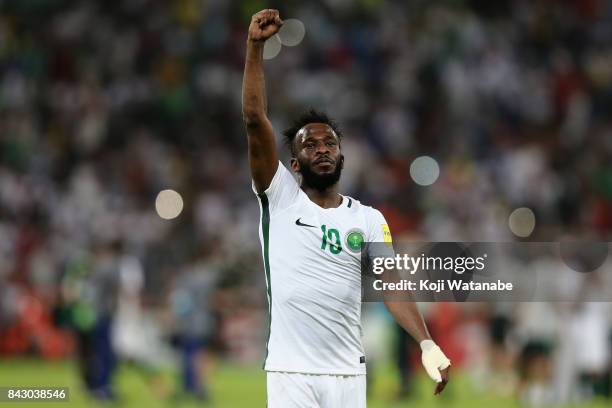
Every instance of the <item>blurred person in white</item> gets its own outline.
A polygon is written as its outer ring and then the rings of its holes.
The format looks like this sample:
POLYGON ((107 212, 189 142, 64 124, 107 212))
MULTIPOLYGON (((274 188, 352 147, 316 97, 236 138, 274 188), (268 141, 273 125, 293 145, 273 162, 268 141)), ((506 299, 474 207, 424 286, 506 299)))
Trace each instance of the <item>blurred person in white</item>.
POLYGON ((131 364, 142 372, 149 382, 151 391, 161 398, 168 397, 169 387, 162 374, 163 369, 170 365, 172 357, 167 345, 162 341, 162 334, 158 322, 151 316, 151 312, 143 307, 142 293, 144 288, 145 278, 143 266, 137 256, 126 253, 121 256, 119 267, 119 281, 118 304, 112 332, 113 336, 112 341, 119 360, 131 364))
MULTIPOLYGON (((273 127, 267 116, 267 104, 263 68, 264 43, 279 31, 283 23, 277 10, 263 10, 253 15, 249 29, 243 85, 243 113, 248 139, 248 155, 252 178, 252 187, 259 199, 261 212, 260 235, 266 276, 270 324, 266 359, 268 407, 364 408, 366 404, 366 362, 361 339, 361 251, 368 251, 368 257, 391 256, 392 240, 388 226, 381 212, 337 191, 345 157, 341 152, 341 133, 337 125, 324 114, 313 110, 304 114, 285 132, 291 153, 291 171, 301 176, 300 185, 279 160, 273 127), (382 249, 361 245, 366 242, 386 242, 382 249)), ((439 394, 447 384, 450 361, 433 341, 414 302, 385 299, 385 305, 396 320, 421 346, 423 364, 429 376, 437 383, 433 394, 439 394)))
POLYGON ((574 356, 578 378, 578 399, 583 400, 589 400, 596 396, 603 396, 608 392, 609 382, 608 372, 610 364, 610 329, 608 316, 609 310, 609 304, 601 302, 586 302, 577 305, 569 324, 575 352, 574 356))
MULTIPOLYGON (((476 371, 484 366, 479 367, 479 359, 486 358, 485 370, 480 372, 484 377, 478 378, 477 384, 481 384, 494 393, 498 395, 509 396, 515 395, 518 383, 518 378, 514 365, 515 361, 516 351, 511 346, 511 333, 513 325, 512 316, 513 305, 501 304, 488 305, 490 314, 488 322, 488 344, 478 344, 478 337, 475 337, 474 345, 470 345, 474 359, 476 371), (480 351, 481 346, 485 347, 490 351, 483 356, 480 351)), ((470 361, 470 369, 472 364, 470 361)))
POLYGON ((516 320, 518 346, 523 348, 522 363, 522 400, 529 405, 537 406, 545 403, 558 404, 578 403, 591 399, 595 396, 606 396, 609 392, 610 341, 610 302, 588 302, 588 300, 603 299, 602 293, 607 293, 610 282, 610 262, 602 266, 598 272, 581 273, 571 268, 562 260, 555 257, 543 257, 527 266, 538 278, 538 298, 554 302, 532 302, 520 304, 517 309, 516 320), (560 299, 567 300, 563 302, 553 301, 560 299))
POLYGON ((554 401, 552 385, 552 357, 553 349, 556 343, 559 322, 553 305, 546 302, 527 302, 518 304, 515 311, 514 346, 518 353, 518 358, 517 362, 520 379, 518 392, 520 401, 525 405, 532 407, 547 405, 554 401))
POLYGON ((560 328, 557 361, 559 373, 555 373, 555 395, 558 403, 581 402, 597 397, 610 397, 610 376, 612 323, 610 320, 611 304, 607 302, 596 301, 602 299, 602 294, 609 293, 611 263, 608 261, 596 271, 585 273, 578 272, 564 265, 566 273, 574 283, 570 296, 576 301, 560 304, 557 309, 565 324, 560 328))

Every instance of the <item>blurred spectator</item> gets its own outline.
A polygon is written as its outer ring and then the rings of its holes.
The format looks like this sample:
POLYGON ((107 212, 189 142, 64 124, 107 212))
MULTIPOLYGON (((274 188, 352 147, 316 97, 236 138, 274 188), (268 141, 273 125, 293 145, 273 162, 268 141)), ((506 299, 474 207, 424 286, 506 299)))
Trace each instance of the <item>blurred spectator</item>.
POLYGON ((175 325, 176 343, 179 349, 181 357, 181 376, 183 392, 203 400, 208 400, 210 396, 207 377, 210 371, 210 351, 216 326, 213 310, 213 293, 217 286, 216 265, 201 259, 197 259, 183 270, 178 278, 170 295, 175 325))
POLYGON ((119 256, 121 248, 117 241, 111 245, 96 245, 91 258, 85 258, 75 259, 68 267, 63 282, 63 294, 65 306, 62 314, 64 322, 75 331, 78 342, 78 354, 80 370, 84 384, 93 397, 100 400, 114 400, 116 396, 112 382, 113 376, 116 366, 116 355, 112 343, 113 319, 116 311, 119 282, 119 256))

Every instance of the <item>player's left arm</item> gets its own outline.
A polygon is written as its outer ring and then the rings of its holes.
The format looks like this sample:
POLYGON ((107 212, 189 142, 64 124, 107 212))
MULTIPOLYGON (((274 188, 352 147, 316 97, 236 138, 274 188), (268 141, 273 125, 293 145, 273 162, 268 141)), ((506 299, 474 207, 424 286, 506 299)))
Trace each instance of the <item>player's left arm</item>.
MULTIPOLYGON (((396 292, 384 291, 384 304, 398 324, 412 336, 420 345, 422 352, 422 363, 428 375, 437 383, 434 393, 436 395, 442 392, 449 380, 449 373, 450 361, 431 338, 423 318, 416 304, 412 299, 408 291, 396 292)), ((369 227, 368 242, 383 243, 385 245, 372 245, 368 247, 368 256, 372 259, 376 257, 393 257, 394 253, 391 234, 384 216, 377 209, 372 209, 369 219, 369 227)), ((387 282, 399 280, 397 271, 391 270, 383 273, 382 279, 387 282)))
POLYGON ((415 302, 404 300, 392 299, 385 297, 385 305, 398 324, 412 336, 420 345, 422 352, 422 363, 427 373, 437 384, 433 395, 441 394, 449 380, 450 361, 444 354, 431 338, 423 318, 415 302))

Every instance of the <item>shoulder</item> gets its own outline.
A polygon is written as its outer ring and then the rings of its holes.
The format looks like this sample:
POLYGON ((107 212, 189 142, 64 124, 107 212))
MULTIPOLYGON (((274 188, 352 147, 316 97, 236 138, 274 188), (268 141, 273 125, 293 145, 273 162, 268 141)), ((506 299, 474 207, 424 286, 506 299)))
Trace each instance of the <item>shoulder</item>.
POLYGON ((363 214, 368 220, 372 219, 377 220, 384 219, 384 217, 380 211, 372 206, 367 205, 352 197, 344 195, 344 199, 348 200, 347 205, 348 208, 356 212, 363 214))
POLYGON ((344 196, 345 198, 353 201, 350 210, 355 211, 355 216, 362 220, 366 235, 366 240, 369 242, 392 242, 390 230, 386 220, 381 211, 372 206, 361 203, 360 201, 348 196, 344 196))
POLYGON ((346 208, 351 210, 352 211, 362 211, 365 206, 358 200, 350 196, 342 194, 343 200, 342 205, 346 208))

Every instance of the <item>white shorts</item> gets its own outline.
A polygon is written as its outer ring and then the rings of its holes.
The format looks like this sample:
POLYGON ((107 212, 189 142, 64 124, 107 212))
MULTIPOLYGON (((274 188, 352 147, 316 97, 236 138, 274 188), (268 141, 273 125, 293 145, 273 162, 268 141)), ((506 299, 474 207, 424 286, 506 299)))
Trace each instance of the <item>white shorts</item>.
POLYGON ((267 408, 366 408, 366 375, 324 375, 278 372, 267 372, 267 408))

